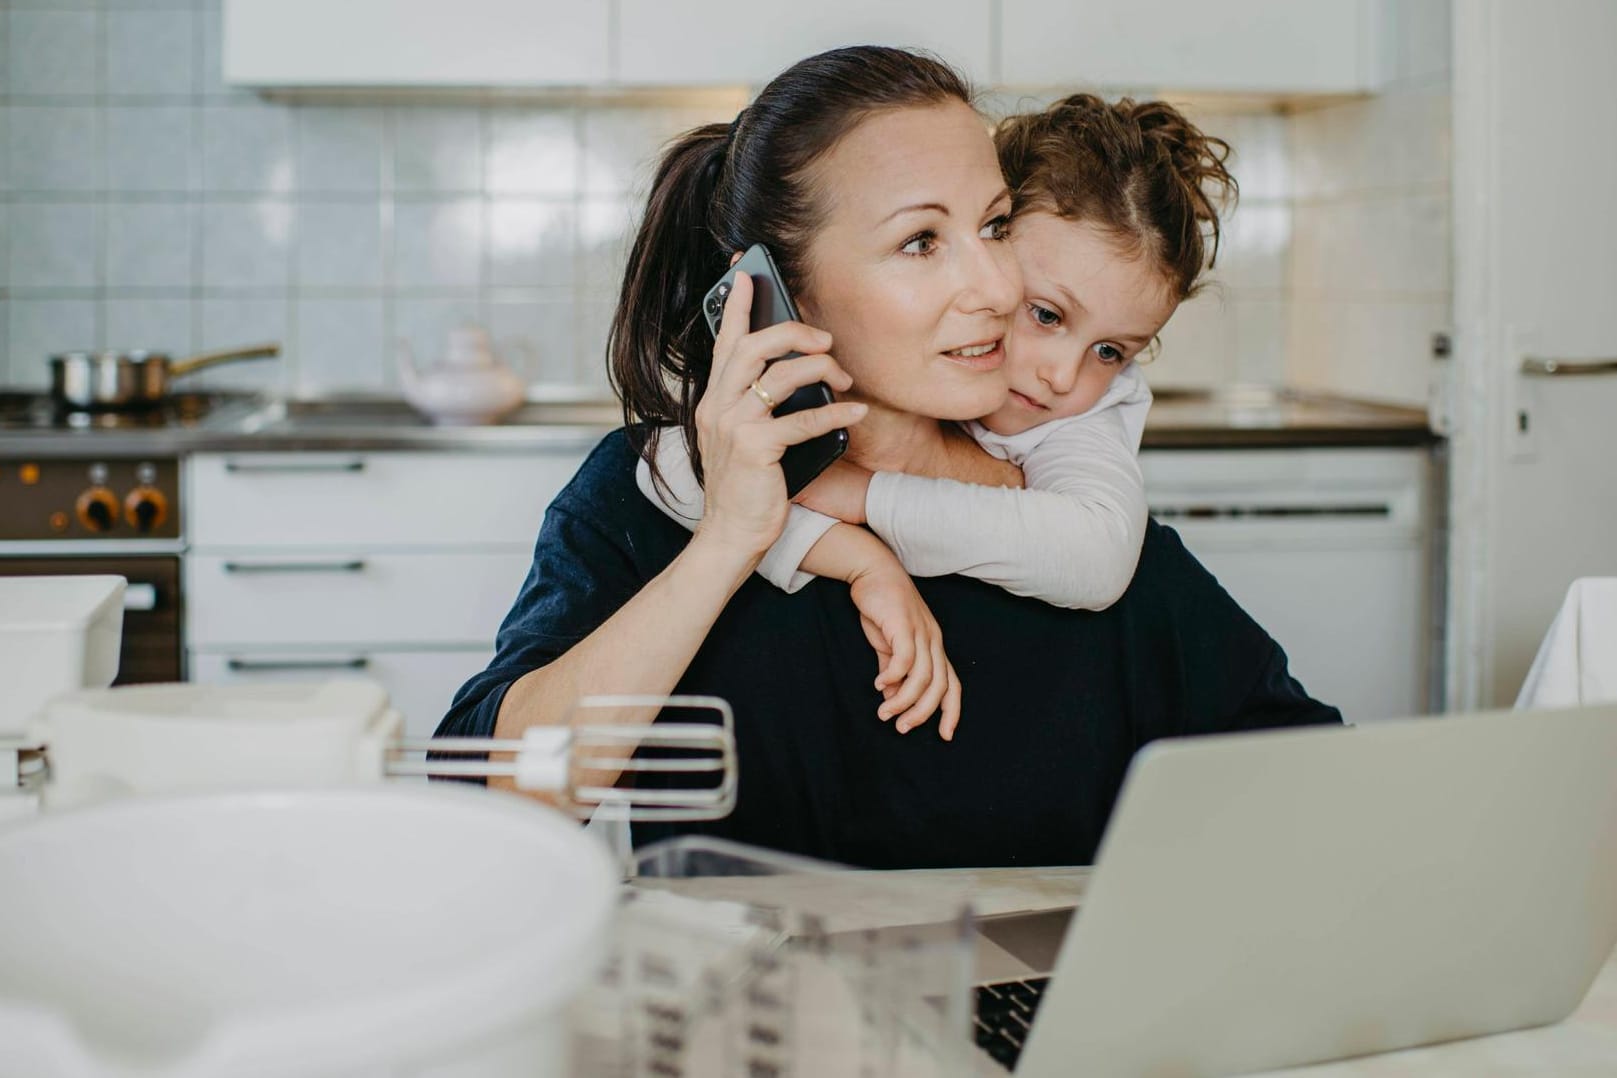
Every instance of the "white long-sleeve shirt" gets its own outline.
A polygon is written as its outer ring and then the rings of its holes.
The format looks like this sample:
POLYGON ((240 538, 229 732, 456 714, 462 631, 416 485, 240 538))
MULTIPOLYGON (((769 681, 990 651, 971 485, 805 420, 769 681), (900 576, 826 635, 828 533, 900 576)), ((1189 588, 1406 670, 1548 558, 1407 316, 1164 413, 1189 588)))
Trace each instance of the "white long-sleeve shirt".
MULTIPOLYGON (((1152 394, 1132 364, 1119 373, 1105 395, 1085 413, 1045 423, 1015 435, 997 435, 973 421, 964 427, 986 451, 1023 469, 1027 489, 993 487, 889 472, 873 474, 866 500, 867 522, 913 576, 967 574, 1012 592, 1069 608, 1102 609, 1119 599, 1132 578, 1143 541, 1147 509, 1137 455, 1152 394)), ((658 442, 657 465, 669 487, 667 496, 653 484, 649 466, 643 459, 636 470, 640 490, 672 518, 693 530, 705 507, 681 430, 665 429, 658 442)), ((797 591, 814 577, 800 569, 804 556, 838 520, 793 504, 783 533, 761 562, 758 573, 787 592, 797 591)))

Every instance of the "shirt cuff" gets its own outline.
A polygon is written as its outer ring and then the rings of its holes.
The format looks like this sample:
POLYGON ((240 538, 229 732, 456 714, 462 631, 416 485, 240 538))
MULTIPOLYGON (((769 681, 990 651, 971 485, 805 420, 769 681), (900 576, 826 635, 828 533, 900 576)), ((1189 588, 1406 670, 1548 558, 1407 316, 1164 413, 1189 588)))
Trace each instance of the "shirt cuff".
POLYGON ((811 548, 839 521, 835 518, 793 504, 790 508, 787 524, 780 538, 766 553, 759 566, 757 572, 786 593, 795 593, 816 578, 813 574, 800 571, 799 567, 811 548))

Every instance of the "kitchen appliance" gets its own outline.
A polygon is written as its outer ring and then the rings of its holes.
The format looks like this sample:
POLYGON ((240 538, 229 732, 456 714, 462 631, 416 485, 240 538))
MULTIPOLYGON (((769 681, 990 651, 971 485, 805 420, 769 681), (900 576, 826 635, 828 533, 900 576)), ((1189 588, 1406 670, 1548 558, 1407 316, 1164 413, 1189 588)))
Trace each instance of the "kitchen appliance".
POLYGON ((166 431, 193 427, 232 407, 247 407, 257 399, 247 394, 185 393, 170 396, 156 407, 132 411, 63 410, 49 392, 0 391, 0 577, 111 574, 128 579, 117 684, 180 680, 184 676, 182 628, 183 604, 181 562, 185 510, 178 447, 164 445, 166 431))
POLYGON ((143 685, 56 693, 27 725, 22 741, 49 761, 51 780, 42 792, 45 809, 71 807, 114 798, 228 789, 287 789, 376 782, 386 777, 510 778, 517 789, 558 795, 557 808, 586 819, 602 808, 621 820, 696 821, 723 818, 734 808, 737 789, 733 716, 725 700, 704 696, 597 696, 580 698, 561 725, 530 728, 521 738, 408 739, 383 687, 369 678, 348 677, 283 683, 143 685), (718 721, 633 722, 628 711, 712 712, 718 721), (621 787, 596 777, 607 767, 632 775, 656 775, 658 788, 621 787))
POLYGON ((133 351, 69 352, 51 356, 51 395, 59 409, 93 411, 149 408, 162 404, 168 396, 171 380, 223 363, 278 356, 281 346, 274 343, 207 352, 176 362, 166 353, 141 350, 133 351))

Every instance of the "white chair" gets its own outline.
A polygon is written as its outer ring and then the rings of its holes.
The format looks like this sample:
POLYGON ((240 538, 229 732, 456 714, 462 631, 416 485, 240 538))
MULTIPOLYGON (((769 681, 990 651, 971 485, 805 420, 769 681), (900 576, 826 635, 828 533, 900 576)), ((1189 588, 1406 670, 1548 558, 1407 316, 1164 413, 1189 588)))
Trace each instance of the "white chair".
POLYGON ((1617 577, 1575 579, 1545 637, 1515 703, 1515 709, 1571 707, 1617 700, 1617 577))

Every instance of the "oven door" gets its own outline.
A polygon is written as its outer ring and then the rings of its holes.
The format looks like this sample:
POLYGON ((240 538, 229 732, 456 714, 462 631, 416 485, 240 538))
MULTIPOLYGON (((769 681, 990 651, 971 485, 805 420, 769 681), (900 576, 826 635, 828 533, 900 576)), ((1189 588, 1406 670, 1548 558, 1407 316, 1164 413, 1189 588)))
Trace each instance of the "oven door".
POLYGON ((128 581, 118 675, 113 684, 171 682, 183 680, 183 614, 179 555, 149 555, 62 557, 0 557, 0 576, 96 575, 105 574, 124 576, 128 581))

